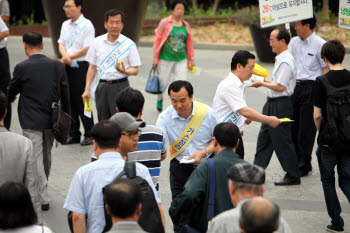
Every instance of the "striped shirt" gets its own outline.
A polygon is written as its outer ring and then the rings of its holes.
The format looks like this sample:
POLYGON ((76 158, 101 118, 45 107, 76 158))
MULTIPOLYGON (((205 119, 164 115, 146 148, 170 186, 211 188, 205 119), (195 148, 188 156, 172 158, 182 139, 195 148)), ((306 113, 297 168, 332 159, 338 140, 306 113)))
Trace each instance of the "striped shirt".
POLYGON ((159 190, 159 179, 161 164, 161 155, 166 154, 165 139, 163 136, 162 130, 158 127, 153 125, 148 124, 143 128, 139 128, 142 130, 141 134, 139 138, 138 147, 136 151, 128 153, 128 161, 136 161, 144 165, 148 168, 154 184, 157 191, 159 190))

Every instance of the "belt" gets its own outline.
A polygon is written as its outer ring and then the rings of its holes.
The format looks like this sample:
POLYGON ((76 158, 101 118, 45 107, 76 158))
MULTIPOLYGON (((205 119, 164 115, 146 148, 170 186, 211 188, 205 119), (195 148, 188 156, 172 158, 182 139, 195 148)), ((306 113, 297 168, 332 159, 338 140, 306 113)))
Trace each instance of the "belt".
POLYGON ((107 84, 111 84, 120 83, 128 80, 128 77, 125 77, 125 78, 113 80, 109 80, 101 79, 100 82, 107 83, 107 84))
POLYGON ((289 96, 279 96, 281 97, 276 97, 270 98, 272 97, 267 97, 267 100, 270 101, 275 101, 283 99, 287 99, 291 97, 289 96))
POLYGON ((244 132, 243 131, 240 135, 242 138, 244 136, 244 132))
POLYGON ((313 85, 314 83, 314 81, 312 80, 297 80, 296 83, 296 85, 301 85, 299 86, 306 85, 313 85))

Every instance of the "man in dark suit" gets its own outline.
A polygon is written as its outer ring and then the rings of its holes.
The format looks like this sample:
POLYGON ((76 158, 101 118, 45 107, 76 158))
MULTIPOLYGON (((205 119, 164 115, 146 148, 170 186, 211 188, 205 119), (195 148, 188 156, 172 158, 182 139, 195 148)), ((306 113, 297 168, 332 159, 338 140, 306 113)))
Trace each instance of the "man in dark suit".
POLYGON ((56 62, 42 54, 43 45, 41 33, 33 32, 28 32, 23 35, 23 39, 25 52, 29 59, 17 64, 13 73, 13 78, 10 82, 8 88, 8 98, 12 103, 15 99, 16 95, 20 93, 18 108, 18 114, 20 123, 23 130, 23 135, 31 140, 33 144, 34 153, 37 161, 37 165, 39 176, 39 189, 41 197, 42 210, 48 210, 50 200, 47 191, 47 180, 49 176, 51 165, 51 150, 53 145, 54 137, 51 128, 51 117, 52 111, 51 104, 58 100, 56 82, 56 67, 60 80, 61 99, 64 111, 70 113, 69 96, 69 90, 66 72, 63 63, 56 62))

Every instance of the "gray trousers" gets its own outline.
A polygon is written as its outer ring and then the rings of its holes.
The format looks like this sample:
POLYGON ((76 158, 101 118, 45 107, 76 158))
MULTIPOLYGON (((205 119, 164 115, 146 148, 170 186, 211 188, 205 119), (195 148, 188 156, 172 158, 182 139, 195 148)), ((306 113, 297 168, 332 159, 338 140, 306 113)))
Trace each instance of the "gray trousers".
POLYGON ((116 113, 116 98, 119 92, 124 89, 130 86, 127 78, 125 81, 117 83, 110 83, 100 82, 96 90, 96 105, 98 116, 98 121, 107 120, 116 113))
POLYGON ((27 129, 23 129, 23 135, 32 141, 34 154, 37 162, 37 166, 39 179, 39 190, 41 198, 41 204, 49 204, 50 200, 47 189, 48 183, 48 178, 50 173, 51 165, 51 152, 54 140, 54 136, 51 129, 33 130, 27 129))
MULTIPOLYGON (((299 178, 298 160, 292 140, 291 131, 291 123, 284 123, 275 128, 273 128, 266 124, 262 123, 261 128, 259 132, 254 163, 255 164, 264 168, 267 168, 274 150, 283 169, 289 177, 294 178, 299 178)), ((292 114, 293 110, 291 101, 290 97, 279 97, 277 98, 269 98, 265 104, 262 113, 265 115, 271 116, 275 116, 279 118, 292 118, 292 114)))

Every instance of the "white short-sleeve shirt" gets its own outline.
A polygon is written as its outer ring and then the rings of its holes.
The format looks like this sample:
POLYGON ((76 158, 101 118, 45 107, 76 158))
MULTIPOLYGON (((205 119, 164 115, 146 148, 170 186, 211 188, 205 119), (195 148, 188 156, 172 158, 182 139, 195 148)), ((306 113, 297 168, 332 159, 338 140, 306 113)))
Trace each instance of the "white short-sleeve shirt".
POLYGON ((231 72, 225 79, 221 81, 217 88, 213 101, 212 106, 213 109, 216 110, 219 122, 231 122, 237 125, 241 132, 245 132, 245 122, 246 118, 237 111, 247 106, 245 99, 245 93, 246 85, 236 76, 231 72))
MULTIPOLYGON (((293 94, 295 86, 295 81, 293 78, 293 72, 290 66, 286 63, 282 63, 279 67, 270 83, 278 83, 286 88, 282 92, 271 90, 273 89, 268 89, 268 97, 273 98, 284 96, 290 96, 293 94)), ((275 61, 275 66, 279 64, 280 63, 282 59, 287 58, 294 60, 293 56, 292 55, 289 50, 287 50, 283 52, 276 56, 275 61)))
MULTIPOLYGON (((86 56, 86 59, 89 63, 98 67, 102 64, 111 52, 126 39, 131 40, 126 37, 120 33, 117 40, 112 44, 108 39, 108 33, 100 36, 95 39, 86 56)), ((135 43, 134 45, 130 46, 126 52, 121 52, 122 54, 118 61, 113 62, 118 62, 122 59, 126 69, 133 67, 137 67, 141 65, 140 57, 135 43)), ((105 71, 101 77, 101 79, 106 80, 115 80, 125 78, 126 76, 125 74, 118 72, 113 64, 109 69, 105 70, 105 71)))
POLYGON ((289 49, 294 57, 296 62, 297 72, 297 80, 310 80, 314 81, 317 77, 322 75, 322 68, 326 67, 325 63, 321 57, 321 49, 325 42, 326 41, 318 36, 313 32, 306 40, 302 40, 301 38, 297 36, 292 38, 289 44, 289 49))
MULTIPOLYGON (((63 22, 59 39, 57 43, 65 45, 67 53, 70 55, 76 52, 85 47, 90 47, 94 40, 95 36, 95 29, 91 21, 87 19, 82 15, 74 22, 70 19, 63 22), (68 44, 66 44, 67 42, 72 42, 68 44)), ((76 59, 78 61, 85 61, 85 55, 76 59)))
MULTIPOLYGON (((1 17, 0 18, 0 32, 4 32, 9 30, 7 26, 4 21, 3 21, 1 17)), ((4 39, 0 41, 0 49, 6 47, 7 41, 7 37, 4 38, 4 39)))

